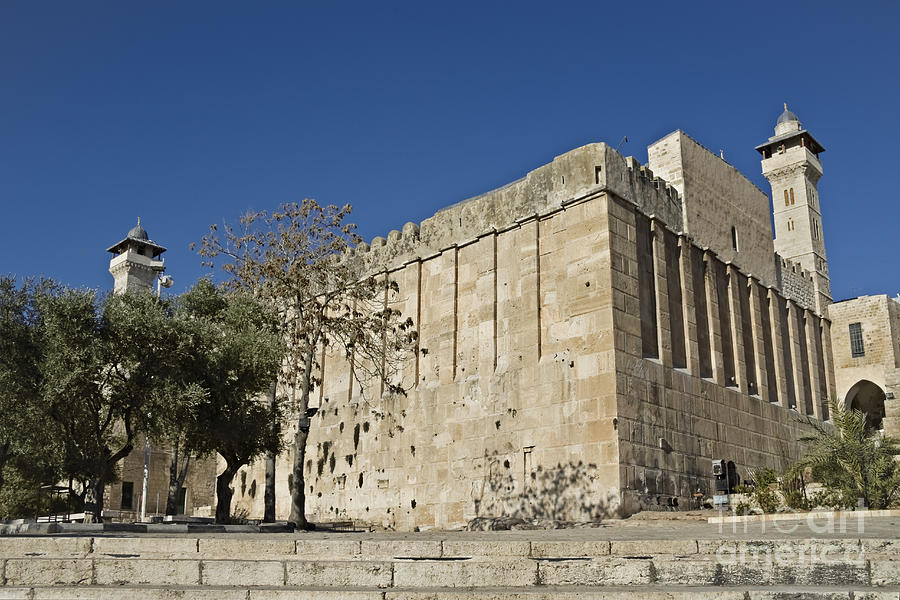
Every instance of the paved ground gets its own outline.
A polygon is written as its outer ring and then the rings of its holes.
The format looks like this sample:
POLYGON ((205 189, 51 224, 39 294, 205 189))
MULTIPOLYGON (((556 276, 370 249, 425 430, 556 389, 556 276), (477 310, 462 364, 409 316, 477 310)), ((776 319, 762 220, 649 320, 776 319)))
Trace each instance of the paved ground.
POLYGON ((147 533, 99 532, 55 535, 81 535, 95 537, 128 537, 132 536, 254 538, 275 539, 279 538, 385 540, 547 540, 653 540, 708 539, 900 539, 900 517, 863 517, 864 513, 848 513, 845 519, 820 518, 785 521, 724 524, 710 524, 706 522, 707 513, 644 513, 643 517, 602 522, 599 526, 568 529, 492 531, 480 532, 455 531, 393 532, 387 531, 365 532, 341 532, 321 531, 286 533, 147 533))

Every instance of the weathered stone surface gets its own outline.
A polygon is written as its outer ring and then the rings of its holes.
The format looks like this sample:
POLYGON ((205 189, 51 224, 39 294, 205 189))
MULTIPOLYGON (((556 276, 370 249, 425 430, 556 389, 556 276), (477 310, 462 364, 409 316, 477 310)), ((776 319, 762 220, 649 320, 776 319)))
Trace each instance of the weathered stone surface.
POLYGON ((323 560, 341 560, 356 559, 361 557, 361 542, 357 540, 346 540, 334 539, 312 540, 296 539, 296 554, 298 559, 323 560))
POLYGON ((688 555, 697 554, 698 549, 696 540, 617 540, 611 542, 610 551, 611 555, 626 556, 649 556, 662 554, 683 555, 688 555))
POLYGON ((391 586, 392 578, 392 567, 390 562, 364 561, 285 561, 286 581, 287 586, 315 586, 332 587, 341 586, 382 588, 391 586))
POLYGON ((52 558, 78 558, 86 556, 91 550, 91 538, 87 537, 14 536, 0 536, 0 558, 18 558, 29 556, 52 558))
POLYGON ((277 558, 281 556, 291 556, 295 554, 295 541, 291 539, 240 539, 200 538, 199 543, 199 551, 201 556, 211 558, 231 558, 238 559, 256 557, 277 558))
POLYGON ((503 586, 528 586, 536 584, 537 562, 527 559, 498 559, 496 560, 450 560, 444 561, 422 560, 409 561, 399 560, 394 562, 394 587, 480 587, 503 586))
POLYGON ((202 585, 223 586, 279 586, 284 584, 284 564, 279 561, 255 560, 203 560, 201 567, 201 581, 202 585))
POLYGON ((542 585, 586 585, 590 586, 607 585, 646 585, 653 582, 652 565, 650 560, 626 559, 595 559, 593 560, 564 560, 560 561, 544 560, 539 561, 539 580, 542 585))
POLYGON ((90 560, 76 559, 8 559, 6 563, 5 574, 7 585, 49 585, 82 584, 86 585, 92 583, 92 565, 90 560))
POLYGON ((94 563, 95 580, 98 585, 198 585, 200 581, 200 560, 132 559, 96 559, 94 563))
POLYGON ((197 548, 198 540, 194 538, 183 537, 155 537, 133 536, 131 537, 94 537, 93 542, 93 555, 99 558, 107 558, 103 555, 113 555, 117 557, 165 557, 190 556, 197 557, 197 548))
POLYGON ((329 590, 318 588, 316 589, 268 590, 259 590, 255 589, 249 591, 249 600, 365 600, 383 600, 383 592, 373 590, 329 590))
POLYGON ((720 585, 722 567, 712 560, 662 560, 653 558, 653 579, 655 583, 673 585, 697 586, 708 585, 720 585))
POLYGON ((380 560, 400 557, 405 558, 440 558, 442 554, 442 546, 441 541, 433 540, 363 540, 361 547, 361 556, 368 560, 380 560))
POLYGON ((31 588, 26 587, 22 588, 0 587, 0 600, 29 600, 32 598, 31 593, 31 588))
POLYGON ((877 559, 870 561, 871 569, 871 584, 877 586, 896 586, 900 585, 900 560, 882 560, 877 559))
POLYGON ((528 556, 531 552, 531 543, 527 541, 477 541, 455 540, 444 540, 443 545, 443 557, 475 557, 528 556))
POLYGON ((196 588, 143 587, 99 586, 87 588, 73 588, 69 587, 55 588, 34 588, 34 594, 31 600, 247 600, 247 590, 211 589, 196 588))
POLYGON ((586 557, 604 556, 610 554, 610 542, 606 541, 562 541, 534 540, 532 543, 531 556, 535 558, 563 558, 586 557))

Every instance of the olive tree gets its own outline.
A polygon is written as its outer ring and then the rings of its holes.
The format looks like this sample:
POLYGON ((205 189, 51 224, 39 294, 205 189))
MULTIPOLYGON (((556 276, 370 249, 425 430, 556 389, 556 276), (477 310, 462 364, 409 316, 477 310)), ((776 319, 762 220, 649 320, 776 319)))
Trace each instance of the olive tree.
MULTIPOLYGON (((360 242, 353 225, 347 219, 352 207, 321 206, 310 198, 301 202, 283 204, 279 210, 252 212, 241 217, 237 226, 225 225, 221 231, 215 224, 201 242, 199 253, 210 267, 218 263, 228 276, 227 286, 232 290, 247 291, 276 310, 280 334, 286 342, 278 388, 289 390, 292 412, 297 428, 291 445, 293 453, 290 522, 306 528, 304 463, 309 429, 307 416, 311 393, 321 382, 321 366, 318 359, 326 347, 334 345, 353 362, 353 375, 362 382, 382 381, 389 393, 405 393, 395 378, 401 363, 415 348, 417 333, 411 320, 386 305, 387 292, 399 288, 387 273, 375 274, 368 272, 365 263, 346 259, 347 251, 360 242)), ((267 476, 267 500, 271 498, 274 513, 274 495, 267 476)))
POLYGON ((39 295, 36 301, 39 310, 42 344, 40 364, 41 396, 40 412, 45 418, 45 425, 54 432, 54 437, 63 441, 63 467, 65 474, 85 482, 84 497, 85 522, 102 521, 104 486, 115 479, 117 463, 133 451, 136 437, 152 429, 152 420, 160 414, 158 407, 165 405, 161 383, 172 369, 169 362, 176 334, 166 310, 151 294, 129 294, 108 297, 101 302, 93 291, 65 289, 58 292, 39 295))
POLYGON ((187 457, 192 452, 202 455, 217 452, 225 459, 226 468, 217 478, 216 520, 220 523, 227 521, 231 514, 232 482, 239 469, 263 453, 279 451, 281 441, 280 429, 271 425, 279 422, 279 406, 261 402, 258 398, 276 376, 283 353, 282 340, 275 325, 275 319, 266 306, 245 294, 225 294, 207 280, 202 280, 178 299, 175 322, 181 333, 179 356, 181 398, 190 398, 190 402, 182 402, 178 411, 170 413, 169 435, 176 434, 187 457))

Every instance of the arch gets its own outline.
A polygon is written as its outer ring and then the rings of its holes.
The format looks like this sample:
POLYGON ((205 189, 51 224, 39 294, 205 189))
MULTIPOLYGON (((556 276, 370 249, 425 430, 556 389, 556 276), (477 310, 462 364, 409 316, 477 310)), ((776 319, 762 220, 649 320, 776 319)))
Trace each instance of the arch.
POLYGON ((862 411, 866 415, 869 426, 876 430, 881 430, 885 412, 885 404, 886 396, 884 390, 876 384, 868 380, 860 380, 849 389, 845 396, 845 406, 849 409, 862 411))

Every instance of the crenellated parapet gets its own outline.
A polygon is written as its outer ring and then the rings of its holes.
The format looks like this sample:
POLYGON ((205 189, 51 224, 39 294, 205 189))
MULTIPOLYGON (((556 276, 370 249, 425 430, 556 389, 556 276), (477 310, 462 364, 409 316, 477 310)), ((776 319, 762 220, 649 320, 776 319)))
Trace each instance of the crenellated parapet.
POLYGON ((492 232, 505 230, 528 218, 543 216, 565 208, 570 203, 608 191, 632 203, 645 213, 655 215, 674 230, 682 230, 682 214, 681 199, 677 190, 632 157, 624 157, 603 142, 587 145, 557 157, 550 163, 528 173, 525 177, 497 189, 444 208, 420 224, 408 223, 400 231, 394 230, 385 237, 377 236, 368 243, 362 243, 350 252, 351 256, 364 261, 368 270, 390 269, 415 258, 431 255, 492 232))

